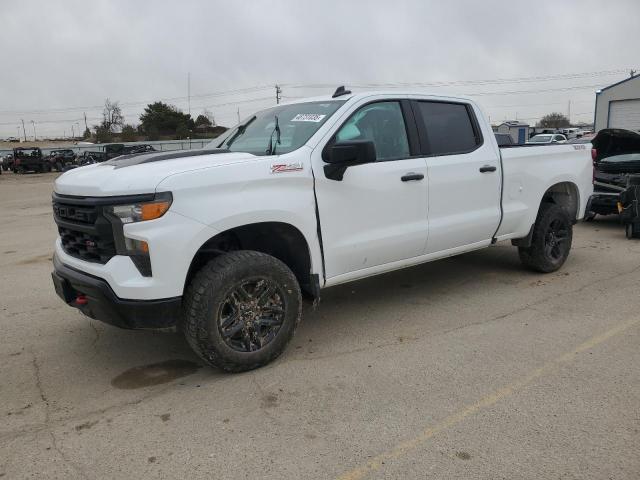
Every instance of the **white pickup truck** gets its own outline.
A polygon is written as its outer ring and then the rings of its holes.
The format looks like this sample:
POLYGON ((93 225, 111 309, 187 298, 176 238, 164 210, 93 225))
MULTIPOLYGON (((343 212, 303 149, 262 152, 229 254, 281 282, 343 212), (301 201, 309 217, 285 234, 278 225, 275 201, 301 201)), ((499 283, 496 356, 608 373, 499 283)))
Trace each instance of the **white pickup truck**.
POLYGON ((323 288, 485 247, 508 239, 517 247, 524 266, 544 273, 559 269, 570 254, 573 223, 582 218, 592 191, 592 162, 588 145, 574 144, 499 149, 487 119, 472 99, 407 93, 351 93, 340 87, 334 95, 274 106, 253 115, 202 150, 129 155, 69 171, 56 179, 53 197, 54 217, 60 233, 55 246, 53 281, 58 294, 69 304, 91 317, 125 328, 179 328, 203 361, 229 371, 242 371, 262 366, 282 353, 301 319, 302 298, 318 299, 323 288))

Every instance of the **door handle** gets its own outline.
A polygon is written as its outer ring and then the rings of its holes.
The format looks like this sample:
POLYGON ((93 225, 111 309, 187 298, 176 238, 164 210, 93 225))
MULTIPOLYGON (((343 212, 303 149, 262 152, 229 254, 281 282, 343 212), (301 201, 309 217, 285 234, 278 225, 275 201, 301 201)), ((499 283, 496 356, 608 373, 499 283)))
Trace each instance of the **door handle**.
POLYGON ((493 172, 494 172, 498 169, 497 168, 496 166, 487 165, 482 166, 484 167, 480 167, 479 171, 482 173, 493 172))
POLYGON ((413 181, 418 181, 424 179, 424 175, 422 174, 410 172, 401 177, 402 182, 413 181))

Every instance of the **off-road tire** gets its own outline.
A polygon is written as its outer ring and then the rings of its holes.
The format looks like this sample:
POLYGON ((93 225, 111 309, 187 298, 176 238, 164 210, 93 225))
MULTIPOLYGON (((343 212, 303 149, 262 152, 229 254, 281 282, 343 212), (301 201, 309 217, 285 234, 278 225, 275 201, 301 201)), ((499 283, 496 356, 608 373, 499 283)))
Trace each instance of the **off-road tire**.
POLYGON ((283 262, 269 255, 255 251, 241 250, 220 255, 201 268, 190 283, 184 296, 182 329, 189 344, 199 357, 209 364, 228 372, 240 372, 254 369, 270 363, 281 354, 292 337, 301 319, 302 313, 302 301, 300 287, 294 274, 283 262), (271 341, 256 351, 242 352, 233 349, 224 341, 219 324, 220 313, 229 293, 239 284, 257 276, 264 277, 277 284, 283 294, 284 318, 278 331, 271 341))
POLYGON ((532 270, 544 273, 549 273, 558 270, 565 262, 570 252, 572 240, 572 222, 566 211, 557 204, 544 202, 540 208, 534 227, 531 245, 527 247, 519 247, 518 250, 520 259, 523 265, 532 270), (553 250, 556 254, 550 253, 549 248, 551 240, 550 234, 554 229, 553 239, 560 232, 565 232, 560 250, 553 250))

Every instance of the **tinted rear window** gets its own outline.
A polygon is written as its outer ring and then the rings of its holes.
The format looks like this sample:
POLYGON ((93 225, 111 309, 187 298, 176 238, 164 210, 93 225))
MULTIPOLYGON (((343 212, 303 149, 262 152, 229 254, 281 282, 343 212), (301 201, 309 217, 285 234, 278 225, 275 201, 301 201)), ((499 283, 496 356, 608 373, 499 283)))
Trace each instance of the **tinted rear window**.
POLYGON ((431 155, 447 155, 472 151, 481 143, 475 130, 466 105, 461 104, 422 101, 417 103, 426 129, 431 155))

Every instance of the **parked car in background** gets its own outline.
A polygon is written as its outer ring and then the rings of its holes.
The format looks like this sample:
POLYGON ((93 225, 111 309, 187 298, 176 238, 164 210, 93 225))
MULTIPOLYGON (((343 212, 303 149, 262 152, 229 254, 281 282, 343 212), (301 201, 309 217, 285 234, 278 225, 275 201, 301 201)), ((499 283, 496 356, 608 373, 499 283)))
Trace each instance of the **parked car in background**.
POLYGON ((561 133, 568 139, 577 138, 577 137, 582 135, 580 128, 572 127, 568 128, 561 129, 561 133))
POLYGON ((567 139, 564 135, 560 134, 539 134, 530 138, 526 143, 529 144, 547 144, 566 143, 567 139))
POLYGON ((40 148, 36 147, 19 147, 13 149, 14 162, 13 163, 13 168, 14 173, 21 173, 34 172, 38 173, 51 171, 52 168, 50 162, 44 157, 40 148))
POLYGON ((76 154, 72 149, 63 149, 59 150, 52 150, 48 156, 48 160, 54 170, 61 172, 71 166, 75 166, 76 154))
POLYGON ((2 162, 1 169, 5 171, 11 170, 13 166, 13 154, 8 154, 3 157, 2 162))
POLYGON ((628 130, 616 129, 602 129, 591 142, 593 147, 592 154, 594 162, 594 190, 586 217, 593 218, 596 214, 603 215, 618 214, 618 203, 620 195, 629 187, 631 178, 640 175, 640 134, 628 130))
POLYGON ((504 133, 494 133, 497 143, 499 147, 516 145, 516 144, 513 140, 510 134, 504 133))
POLYGON ((302 317, 302 294, 317 301, 323 288, 490 246, 509 239, 518 249, 523 266, 539 272, 554 272, 563 265, 571 249, 573 224, 582 218, 592 190, 592 160, 585 145, 548 145, 499 148, 487 119, 475 102, 462 98, 396 92, 352 94, 340 87, 334 95, 279 105, 255 113, 204 149, 126 156, 64 173, 55 180, 52 208, 59 235, 55 245, 53 283, 62 301, 89 316, 125 328, 179 328, 202 361, 229 371, 245 371, 269 363, 285 349, 302 317))
POLYGON ((120 144, 104 144, 99 151, 90 151, 84 152, 84 160, 85 164, 98 163, 103 162, 122 155, 143 153, 148 152, 156 152, 155 148, 149 144, 130 145, 120 144))

